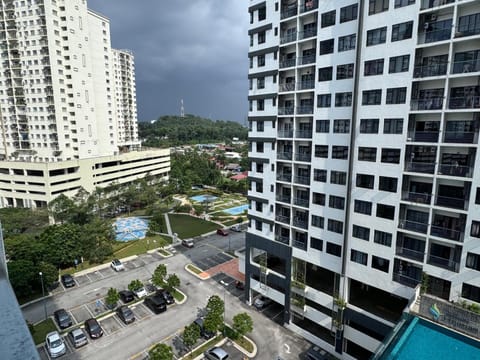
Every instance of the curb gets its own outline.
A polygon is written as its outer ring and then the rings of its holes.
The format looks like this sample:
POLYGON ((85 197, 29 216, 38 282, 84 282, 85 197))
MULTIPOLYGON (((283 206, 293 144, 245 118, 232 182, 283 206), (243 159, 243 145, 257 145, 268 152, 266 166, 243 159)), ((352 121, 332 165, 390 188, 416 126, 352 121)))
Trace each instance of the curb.
POLYGON ((242 336, 253 345, 253 352, 251 353, 247 352, 244 348, 238 345, 235 341, 231 340, 235 348, 247 356, 247 357, 252 358, 256 356, 257 354, 258 349, 254 341, 247 337, 248 336, 242 336))
MULTIPOLYGON (((110 267, 110 263, 105 263, 100 265, 83 270, 73 273, 72 275, 76 276, 80 276, 93 272, 104 269, 110 267)), ((139 256, 137 255, 133 255, 128 257, 120 259, 118 259, 122 262, 126 262, 137 258, 139 256)))
MULTIPOLYGON (((188 268, 189 265, 197 267, 193 264, 190 263, 190 264, 185 265, 184 269, 189 273, 194 276, 201 280, 206 280, 210 278, 210 275, 202 270, 203 271, 199 274, 196 273, 189 269, 188 268), (201 276, 200 274, 206 274, 205 276, 201 276)), ((201 270, 200 268, 199 270, 201 270)))
POLYGON ((19 308, 22 309, 24 309, 23 308, 41 301, 46 300, 54 296, 50 292, 47 296, 38 298, 30 301, 26 303, 19 305, 19 308))

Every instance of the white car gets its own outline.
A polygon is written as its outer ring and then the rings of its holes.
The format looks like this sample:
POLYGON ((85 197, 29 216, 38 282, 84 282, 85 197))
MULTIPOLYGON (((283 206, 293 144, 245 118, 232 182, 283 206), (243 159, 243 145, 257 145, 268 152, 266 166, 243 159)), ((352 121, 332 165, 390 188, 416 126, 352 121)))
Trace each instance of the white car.
POLYGON ((139 298, 146 297, 148 294, 144 287, 143 287, 133 290, 133 292, 137 298, 139 298))
POLYGON ((61 356, 66 353, 66 347, 64 342, 62 338, 57 331, 55 331, 47 334, 45 344, 46 342, 46 347, 48 352, 50 355, 50 357, 55 358, 61 356))
POLYGON ((111 263, 111 268, 116 271, 121 271, 125 270, 125 268, 121 261, 118 259, 114 259, 111 263))
POLYGON ((265 307, 271 303, 272 301, 272 300, 263 296, 259 296, 259 297, 255 299, 254 304, 254 305, 257 309, 261 309, 265 307))

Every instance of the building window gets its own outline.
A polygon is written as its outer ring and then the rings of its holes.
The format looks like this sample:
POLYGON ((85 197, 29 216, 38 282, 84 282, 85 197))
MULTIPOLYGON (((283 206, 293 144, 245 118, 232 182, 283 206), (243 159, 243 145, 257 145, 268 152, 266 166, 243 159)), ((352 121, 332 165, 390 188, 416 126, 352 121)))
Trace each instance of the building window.
POLYGON ((369 241, 370 231, 370 229, 369 228, 357 225, 354 224, 352 228, 352 236, 358 238, 362 240, 369 241))
POLYGON ((466 263, 466 267, 469 268, 479 271, 480 271, 480 255, 468 252, 467 254, 466 263))
POLYGON ((342 197, 331 195, 329 197, 329 207, 332 208, 339 209, 343 210, 344 208, 345 203, 345 199, 342 197))
POLYGON ((357 174, 356 177, 356 187, 364 188, 369 189, 373 189, 374 187, 374 175, 361 174, 357 174))
POLYGON ((358 160, 361 161, 366 161, 375 162, 376 160, 376 153, 377 149, 374 147, 359 147, 358 154, 358 160))
POLYGON ((313 214, 311 218, 312 226, 317 227, 323 229, 324 227, 324 218, 319 216, 314 215, 313 214))
POLYGON ((386 232, 375 230, 374 235, 374 243, 390 247, 392 242, 392 234, 386 232))
POLYGON ((332 80, 332 77, 333 67, 324 67, 326 68, 322 68, 318 69, 318 81, 320 82, 324 81, 328 81, 332 80))
POLYGON ((261 44, 265 43, 266 39, 266 32, 264 31, 262 31, 257 34, 258 44, 261 44))
POLYGON ((399 118, 391 118, 389 119, 384 119, 384 128, 383 133, 386 134, 402 134, 403 130, 403 119, 399 118))
POLYGON ((335 96, 335 107, 347 107, 352 105, 352 93, 350 92, 343 92, 339 93, 336 93, 335 96))
POLYGON ((341 246, 330 242, 327 242, 326 248, 326 252, 329 254, 339 257, 341 256, 341 250, 342 250, 341 246))
POLYGON ((355 20, 357 19, 358 9, 358 4, 352 4, 354 5, 347 6, 340 9, 340 23, 348 22, 349 21, 355 20))
POLYGON ((334 25, 335 23, 336 11, 334 10, 332 11, 331 11, 321 14, 321 27, 323 28, 334 25))
POLYGON ((324 184, 327 180, 327 170, 321 169, 314 169, 314 181, 324 182, 324 184))
POLYGON ((333 146, 332 149, 332 159, 340 159, 347 160, 348 158, 348 146, 333 146))
POLYGON ((465 283, 463 283, 462 288, 462 297, 476 302, 480 302, 480 287, 475 286, 465 283))
POLYGON ((257 78, 257 89, 264 89, 265 87, 265 78, 263 77, 259 77, 261 78, 257 78))
POLYGON ((354 212, 367 215, 371 215, 372 209, 372 203, 367 201, 357 200, 355 200, 354 205, 354 212))
POLYGON ((258 55, 257 58, 257 67, 261 67, 265 66, 265 55, 258 55))
POLYGON ((471 228, 470 236, 478 238, 480 238, 480 222, 476 221, 472 221, 471 228))
POLYGON ((336 220, 332 219, 328 219, 328 223, 327 228, 329 231, 341 234, 343 233, 343 222, 336 220))
POLYGON ((393 206, 381 204, 377 204, 376 216, 379 217, 392 220, 394 219, 395 209, 395 207, 393 206))
POLYGON ((328 145, 315 145, 315 157, 322 158, 328 158, 328 145))
POLYGON ((475 13, 477 14, 473 14, 462 16, 460 16, 458 22, 458 27, 457 31, 462 35, 460 36, 467 36, 476 35, 479 33, 480 25, 480 13, 475 13))
POLYGON ((321 108, 330 107, 331 105, 331 94, 324 94, 322 95, 317 95, 317 107, 321 108))
POLYGON ((369 0, 369 10, 368 14, 371 15, 383 12, 388 10, 389 6, 389 0, 369 0))
POLYGON ((323 249, 323 240, 317 238, 311 237, 310 240, 310 247, 314 249, 316 249, 322 251, 323 249))
POLYGON ((416 0, 395 0, 395 4, 394 7, 397 8, 398 8, 414 4, 416 0))
POLYGON ((264 99, 258 99, 257 101, 256 99, 257 107, 257 111, 263 111, 264 109, 264 99))
POLYGON ((409 63, 410 55, 401 55, 403 56, 390 57, 389 62, 389 73, 393 73, 406 72, 409 70, 409 63))
POLYGON ((256 121, 256 128, 257 132, 263 132, 264 130, 264 122, 262 121, 256 121))
POLYGON ((399 23, 401 24, 396 24, 392 26, 392 31, 391 40, 392 42, 399 41, 411 38, 412 37, 413 21, 408 21, 410 22, 399 23))
POLYGON ((266 7, 263 7, 258 9, 258 20, 261 21, 265 20, 266 18, 266 7))
POLYGON ((353 63, 349 64, 337 65, 336 79, 339 80, 353 78, 354 66, 354 64, 353 63))
POLYGON ((386 163, 399 164, 400 160, 400 149, 384 148, 382 148, 381 157, 381 161, 382 163, 386 163))
POLYGON ((339 37, 338 42, 338 52, 341 52, 350 50, 354 50, 356 45, 356 34, 350 34, 352 35, 342 36, 344 37, 339 37))
POLYGON ((382 90, 380 89, 376 89, 374 90, 364 90, 362 93, 362 105, 380 105, 381 103, 381 96, 382 90))
POLYGON ((351 261, 354 262, 364 265, 367 265, 368 256, 367 253, 365 253, 355 250, 352 249, 351 252, 351 261))
POLYGON ((374 256, 372 254, 372 262, 371 267, 378 270, 389 273, 388 272, 389 270, 389 260, 380 257, 374 256))
POLYGON ((480 204, 480 187, 477 187, 476 190, 475 204, 480 204))
POLYGON ((333 171, 332 169, 330 177, 330 183, 332 184, 345 185, 346 183, 346 172, 338 171, 333 171))
POLYGON ((391 88, 387 89, 386 104, 405 104, 406 102, 406 96, 407 88, 405 87, 401 87, 399 88, 391 88))
POLYGON ((380 176, 379 179, 379 190, 384 191, 390 192, 394 192, 394 194, 397 190, 398 179, 393 177, 386 177, 380 176))
POLYGON ((263 153, 264 151, 264 143, 262 142, 256 142, 256 152, 263 153))
POLYGON ((335 119, 334 122, 333 132, 336 133, 349 133, 350 131, 350 120, 348 119, 335 119))
POLYGON ((262 227, 263 223, 261 221, 257 220, 255 220, 255 227, 257 231, 262 231, 262 227))
POLYGON ((316 132, 319 133, 329 133, 329 128, 330 120, 316 120, 316 132))
POLYGON ((320 55, 323 55, 333 53, 334 49, 334 39, 329 39, 320 42, 320 55))
POLYGON ((365 61, 364 66, 364 76, 368 76, 379 75, 383 74, 384 63, 384 59, 374 59, 376 60, 365 61))
POLYGON ((374 134, 378 133, 379 121, 379 119, 361 119, 360 122, 360 133, 369 134, 374 134))
POLYGON ((314 192, 313 195, 312 202, 317 205, 324 206, 325 204, 325 198, 326 198, 325 194, 321 193, 318 193, 314 192))
POLYGON ((387 27, 380 27, 382 28, 378 28, 367 31, 367 46, 372 46, 385 43, 386 39, 387 27))

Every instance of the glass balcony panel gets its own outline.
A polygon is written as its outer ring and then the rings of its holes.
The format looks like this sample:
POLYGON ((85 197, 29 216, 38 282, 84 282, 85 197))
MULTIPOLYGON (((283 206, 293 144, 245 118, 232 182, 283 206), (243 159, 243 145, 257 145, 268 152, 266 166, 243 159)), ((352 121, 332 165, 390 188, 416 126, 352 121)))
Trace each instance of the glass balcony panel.
POLYGON ((414 288, 421 282, 421 278, 413 278, 406 275, 404 275, 398 272, 394 272, 393 275, 393 281, 395 281, 403 285, 408 286, 412 288, 414 288))
POLYGON ((300 40, 317 36, 317 31, 316 26, 315 28, 309 29, 302 31, 301 30, 298 34, 299 41, 300 40))
POLYGON ((314 89, 315 87, 315 82, 314 80, 310 80, 308 81, 304 81, 297 83, 297 89, 300 90, 314 89))
POLYGON ((298 58, 298 65, 304 65, 308 64, 315 63, 316 59, 316 57, 313 53, 312 55, 303 56, 298 58))
POLYGON ((297 10, 297 5, 295 2, 294 4, 290 4, 287 6, 282 8, 281 11, 281 19, 284 19, 297 15, 298 11, 297 10))
POLYGON ((297 110, 297 114, 313 114, 313 106, 300 106, 295 110, 297 110))
POLYGON ((280 194, 276 196, 276 200, 282 202, 286 203, 290 203, 291 197, 292 196, 284 194, 280 194))
POLYGON ((311 154, 309 153, 296 153, 295 158, 296 161, 310 162, 311 160, 311 154))
POLYGON ((445 131, 444 134, 444 142, 449 143, 468 143, 470 144, 474 142, 475 133, 473 132, 450 131, 445 131))
POLYGON ((455 229, 432 225, 431 228, 431 235, 451 240, 458 241, 463 241, 463 233, 460 231, 455 229))
POLYGON ((418 142, 438 142, 439 132, 437 131, 412 131, 414 132, 409 132, 408 137, 408 139, 418 142))
POLYGON ((276 221, 286 224, 290 224, 290 217, 281 215, 277 215, 276 217, 276 221))
POLYGON ((280 129, 278 131, 278 137, 285 138, 292 138, 293 136, 293 129, 286 130, 280 129))
POLYGON ((422 0, 421 5, 421 10, 431 8, 440 6, 448 4, 453 3, 456 1, 454 0, 422 0))
POLYGON ((295 176, 295 183, 306 185, 310 185, 310 178, 305 176, 295 176))
POLYGON ((296 130, 295 134, 296 138, 300 138, 311 139, 312 137, 312 130, 296 130))
POLYGON ((436 205, 439 206, 447 207, 452 208, 463 210, 465 210, 466 206, 466 202, 464 199, 451 197, 443 196, 438 195, 436 198, 436 205))
POLYGON ((397 247, 396 250, 396 254, 407 258, 421 262, 423 262, 424 258, 424 252, 422 252, 404 247, 397 247))
POLYGON ((464 177, 472 177, 472 168, 468 166, 464 166, 453 164, 440 164, 439 167, 438 173, 441 175, 453 176, 464 177))
POLYGON ((430 204, 431 200, 431 194, 427 193, 406 192, 405 192, 404 191, 402 198, 402 200, 412 201, 413 202, 425 204, 430 204))
POLYGON ((307 245, 306 241, 293 240, 292 245, 295 247, 300 249, 305 250, 307 249, 307 245))
POLYGON ((307 198, 301 198, 297 197, 295 198, 294 199, 294 204, 297 205, 304 207, 309 207, 309 199, 307 198))
POLYGON ((475 60, 465 61, 455 61, 453 64, 452 73, 456 74, 461 73, 465 73, 476 72, 480 71, 480 59, 476 61, 475 60))
POLYGON ((288 58, 290 59, 285 59, 280 61, 279 66, 281 68, 291 67, 295 66, 296 62, 296 59, 294 58, 288 58))
POLYGON ((289 237, 287 236, 280 235, 276 235, 275 238, 276 241, 283 243, 288 245, 289 243, 289 237))
POLYGON ((277 155, 277 159, 286 160, 292 160, 292 152, 278 152, 277 155))
POLYGON ((459 268, 459 263, 453 260, 452 260, 445 258, 432 255, 428 255, 428 263, 431 265, 458 272, 459 268))
POLYGON ((465 95, 467 96, 457 97, 450 97, 449 100, 449 109, 461 109, 480 108, 480 96, 476 95, 465 95))
POLYGON ((306 220, 302 219, 295 218, 293 221, 293 225, 300 228, 305 229, 309 228, 308 227, 308 222, 306 220))
POLYGON ((420 78, 434 76, 439 76, 446 75, 448 66, 448 63, 440 63, 438 64, 427 65, 421 66, 416 66, 414 70, 414 77, 416 78, 420 78))
POLYGON ((411 110, 441 110, 443 106, 443 97, 430 97, 432 98, 412 99, 410 103, 411 110))
POLYGON ((280 39, 280 44, 284 44, 290 42, 296 41, 297 39, 297 32, 295 31, 296 32, 287 33, 282 35, 280 39))
POLYGON ((426 223, 422 223, 410 220, 405 219, 401 219, 399 223, 399 228, 408 230, 422 233, 426 234, 428 229, 428 224, 426 223))
POLYGON ((278 110, 278 115, 293 115, 294 113, 294 107, 292 106, 288 106, 290 107, 279 107, 278 110))
POLYGON ((406 165, 406 170, 404 171, 413 172, 426 173, 433 174, 435 170, 435 164, 433 163, 419 162, 407 162, 406 165))
POLYGON ((281 92, 294 91, 295 89, 295 83, 291 82, 293 83, 284 83, 279 85, 279 91, 281 92))

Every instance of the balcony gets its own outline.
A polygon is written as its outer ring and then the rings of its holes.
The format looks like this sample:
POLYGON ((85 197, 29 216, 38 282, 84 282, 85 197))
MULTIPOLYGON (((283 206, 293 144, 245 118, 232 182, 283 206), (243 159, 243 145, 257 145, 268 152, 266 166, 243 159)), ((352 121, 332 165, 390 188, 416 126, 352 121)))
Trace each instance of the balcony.
POLYGON ((431 265, 432 265, 446 269, 452 271, 458 272, 459 270, 459 266, 460 266, 459 262, 446 258, 436 256, 432 255, 430 255, 429 254, 427 263, 431 265))
POLYGON ((393 275, 393 281, 397 282, 401 284, 409 287, 414 288, 420 283, 421 283, 421 275, 417 277, 411 277, 403 274, 397 271, 396 273, 394 270, 393 275))
MULTIPOLYGON (((480 33, 480 23, 474 22, 473 23, 469 23, 465 25, 460 25, 456 28, 455 37, 456 38, 460 38, 470 36, 479 35, 480 33)), ((468 15, 464 17, 460 17, 459 22, 460 24, 462 20, 462 18, 466 18, 469 17, 468 15)))
POLYGON ((295 160, 298 161, 307 162, 311 162, 311 153, 302 153, 300 152, 295 154, 295 160))
POLYGON ((397 226, 401 229, 403 229, 421 233, 426 234, 428 230, 428 224, 414 221, 406 219, 400 219, 399 226, 397 226))
POLYGON ((401 246, 397 246, 396 249, 396 253, 397 255, 417 261, 422 262, 424 261, 424 252, 401 246))
POLYGON ((278 152, 277 155, 277 159, 284 160, 292 160, 292 157, 293 153, 291 152, 278 152))
POLYGON ((435 64, 430 65, 418 66, 416 66, 414 70, 414 78, 421 78, 435 76, 441 76, 446 75, 448 66, 447 62, 443 63, 435 64))
POLYGON ((306 106, 298 106, 296 109, 296 113, 299 114, 313 114, 313 105, 308 105, 306 106))
POLYGON ((456 164, 441 164, 439 165, 438 174, 441 175, 452 176, 463 177, 467 177, 472 178, 473 168, 469 166, 464 166, 456 164))
POLYGON ((303 90, 314 89, 315 87, 315 81, 313 80, 310 80, 306 81, 302 81, 297 83, 297 89, 299 90, 303 90))
POLYGON ((447 143, 465 143, 470 144, 474 143, 475 136, 475 132, 467 131, 445 131, 444 134, 444 142, 447 143))
POLYGON ((282 215, 278 215, 275 217, 276 221, 286 224, 290 225, 290 218, 291 217, 282 215))
POLYGON ((305 31, 300 31, 298 34, 298 39, 300 40, 309 38, 317 36, 317 24, 314 24, 314 28, 303 30, 305 31))
POLYGON ((312 137, 312 130, 296 130, 295 133, 295 137, 298 138, 307 139, 311 139, 312 137))
POLYGON ((316 59, 316 57, 313 53, 312 55, 308 55, 304 56, 298 58, 298 65, 305 65, 315 63, 316 59))
POLYGON ((295 4, 290 4, 287 6, 286 7, 282 7, 281 12, 280 18, 283 19, 284 19, 297 15, 298 11, 296 2, 295 4))
POLYGON ((282 202, 287 203, 289 204, 291 200, 291 196, 290 195, 280 194, 276 196, 276 200, 282 202))
POLYGON ((277 176, 277 180, 280 181, 287 182, 291 182, 292 178, 292 174, 290 173, 278 173, 277 176))
POLYGON ((421 5, 421 10, 432 8, 445 5, 448 4, 453 3, 456 1, 454 0, 422 0, 421 5))
POLYGON ((291 67, 295 66, 296 62, 296 59, 294 58, 288 58, 290 59, 285 59, 280 61, 279 66, 280 68, 284 68, 291 67))
POLYGON ((407 139, 408 141, 423 142, 438 142, 439 135, 439 131, 438 130, 434 131, 420 131, 414 130, 416 131, 410 131, 408 134, 407 139))
POLYGON ((279 92, 283 92, 294 91, 295 89, 295 83, 291 82, 292 83, 287 83, 279 84, 279 92))
POLYGON ((459 241, 463 241, 463 232, 459 230, 452 228, 445 227, 434 225, 431 226, 431 232, 430 230, 431 235, 450 240, 459 241))
POLYGON ((293 240, 292 244, 293 246, 302 250, 307 250, 307 241, 305 240, 293 240))
POLYGON ((307 229, 308 227, 308 221, 305 219, 297 217, 295 217, 293 221, 293 226, 295 226, 303 229, 307 229))
POLYGON ((277 133, 277 136, 280 138, 292 138, 293 136, 293 129, 286 130, 280 129, 279 129, 277 133))
POLYGON ((460 198, 437 195, 436 198, 435 205, 440 206, 457 209, 462 210, 466 210, 466 206, 467 204, 465 200, 466 199, 460 198))
POLYGON ((478 95, 467 95, 463 97, 450 97, 449 100, 449 109, 465 109, 480 108, 480 96, 478 95))
POLYGON ((294 182, 298 184, 306 185, 310 185, 310 178, 306 176, 295 176, 294 178, 294 182))
POLYGON ((288 236, 280 235, 276 235, 275 238, 276 241, 283 243, 288 245, 290 240, 288 236))
POLYGON ((278 115, 293 115, 294 113, 294 108, 293 106, 289 106, 287 107, 278 107, 278 115))
POLYGON ((310 11, 318 8, 318 0, 307 0, 301 5, 300 10, 301 14, 302 13, 310 11))
POLYGON ((410 172, 416 172, 421 173, 434 174, 435 168, 435 164, 430 162, 415 162, 409 161, 411 162, 406 162, 405 167, 405 171, 410 172))
POLYGON ((443 106, 443 97, 432 97, 430 98, 412 99, 410 102, 410 107, 412 111, 429 110, 441 110, 443 106))
POLYGON ((466 73, 476 72, 480 71, 480 61, 475 61, 471 60, 473 61, 456 61, 453 63, 452 72, 453 74, 466 73))
POLYGON ((297 40, 297 32, 295 31, 290 33, 284 34, 283 33, 280 39, 280 44, 283 44, 295 41, 297 40))
POLYGON ((431 23, 425 23, 424 27, 427 26, 426 31, 423 33, 419 34, 419 44, 427 43, 431 43, 441 41, 448 40, 451 38, 452 28, 452 19, 446 19, 448 20, 439 21, 431 23))
POLYGON ((429 193, 425 193, 407 192, 403 192, 402 195, 402 200, 407 201, 415 202, 416 203, 425 204, 429 205, 431 202, 431 194, 429 193))
POLYGON ((309 206, 309 199, 307 198, 295 197, 294 200, 294 204, 299 206, 308 208, 309 206))

